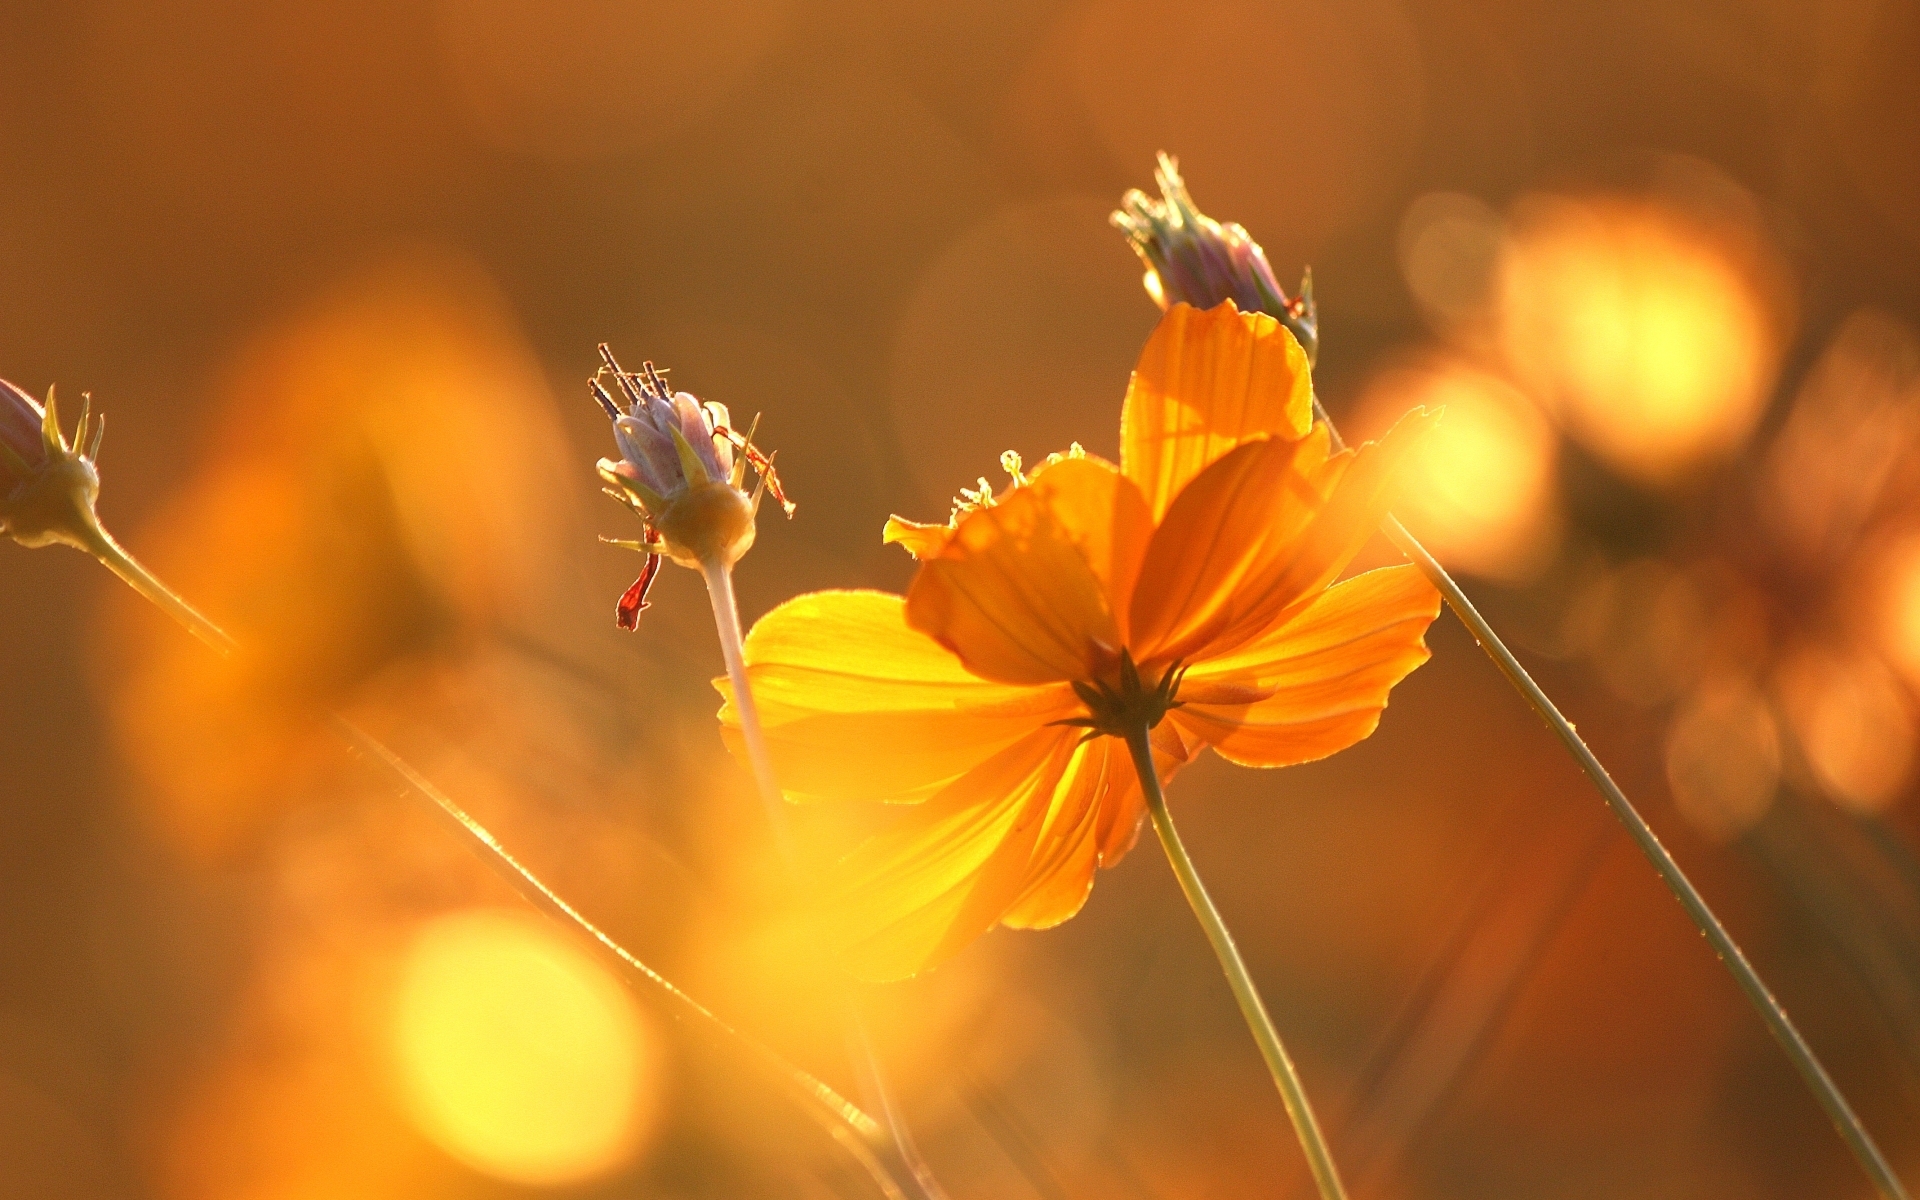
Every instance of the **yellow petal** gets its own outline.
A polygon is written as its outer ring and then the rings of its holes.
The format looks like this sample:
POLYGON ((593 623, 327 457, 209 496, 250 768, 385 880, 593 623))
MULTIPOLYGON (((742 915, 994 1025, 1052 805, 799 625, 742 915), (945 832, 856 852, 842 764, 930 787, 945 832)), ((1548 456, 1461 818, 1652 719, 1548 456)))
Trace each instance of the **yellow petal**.
POLYGON ((1265 314, 1238 312, 1230 300, 1204 312, 1179 303, 1167 311, 1140 356, 1127 391, 1122 414, 1122 469, 1141 489, 1157 522, 1166 512, 1181 489, 1210 464, 1249 439, 1268 435, 1291 441, 1305 436, 1312 422, 1311 379, 1305 353, 1285 326, 1265 314))
POLYGON ((1317 426, 1310 436, 1298 441, 1263 439, 1245 443, 1211 464, 1182 490, 1151 539, 1131 606, 1128 643, 1139 662, 1157 662, 1189 656, 1227 627, 1252 598, 1242 595, 1248 581, 1277 557, 1287 557, 1315 521, 1345 471, 1347 459, 1329 460, 1325 426, 1317 426))
POLYGON ((1019 896, 1001 920, 1011 928, 1046 929, 1064 922, 1079 912, 1091 890, 1099 862, 1098 832, 1102 807, 1132 770, 1125 747, 1114 738, 1100 737, 1078 746, 1044 818, 1019 896))
POLYGON ((946 523, 926 524, 911 521, 896 515, 890 515, 883 529, 883 544, 901 544, 916 560, 924 560, 939 553, 953 533, 952 525, 946 523))
POLYGON ((1248 445, 1220 462, 1189 487, 1193 500, 1183 496, 1155 536, 1136 596, 1132 647, 1141 661, 1178 658, 1192 662, 1230 652, 1279 626, 1294 607, 1308 602, 1338 576, 1385 518, 1400 462, 1439 416, 1416 408, 1379 441, 1323 459, 1326 434, 1323 424, 1298 446, 1290 467, 1274 477, 1262 477, 1259 461, 1243 464, 1253 483, 1234 492, 1214 480, 1230 481, 1239 460, 1262 458, 1279 469, 1280 453, 1248 445), (1186 548, 1202 539, 1210 527, 1224 531, 1203 557, 1186 548), (1142 622, 1147 613, 1160 614, 1157 623, 1142 622))
POLYGON ((1079 734, 1066 728, 1033 732, 988 759, 920 805, 896 811, 891 828, 865 841, 829 873, 826 898, 830 921, 849 969, 862 978, 878 981, 901 979, 937 965, 1000 921, 1021 894, 1050 807, 1079 734))
POLYGON ((1368 572, 1328 588, 1294 614, 1283 627, 1225 657, 1195 664, 1189 678, 1195 695, 1204 695, 1207 685, 1244 687, 1269 698, 1238 704, 1190 700, 1168 718, 1233 762, 1251 766, 1281 766, 1323 758, 1368 736, 1376 726, 1392 687, 1429 657, 1423 635, 1439 609, 1440 595, 1413 565, 1404 565, 1368 572))
MULTIPOLYGON (((988 683, 969 673, 951 653, 906 623, 902 598, 869 590, 811 593, 777 607, 756 623, 745 644, 750 681, 781 785, 790 799, 917 800, 1041 725, 1077 711, 1077 701, 1068 688, 1041 689, 988 683)), ((729 745, 740 757, 739 716, 725 678, 714 681, 726 699, 719 716, 729 745)))
POLYGON ((1110 465, 1094 458, 1074 458, 1055 463, 997 504, 968 514, 938 555, 924 563, 908 594, 908 621, 953 651, 972 673, 999 682, 1036 684, 1090 678, 1114 659, 1120 646, 1115 599, 1130 594, 1151 527, 1139 492, 1110 465))

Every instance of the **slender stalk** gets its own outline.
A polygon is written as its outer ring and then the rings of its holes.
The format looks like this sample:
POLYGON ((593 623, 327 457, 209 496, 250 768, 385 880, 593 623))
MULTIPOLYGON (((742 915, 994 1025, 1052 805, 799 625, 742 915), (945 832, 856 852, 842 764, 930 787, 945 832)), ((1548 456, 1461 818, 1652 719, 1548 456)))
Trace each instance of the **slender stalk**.
POLYGON ((769 824, 780 851, 792 874, 796 867, 789 817, 753 699, 744 657, 743 637, 729 566, 712 561, 702 567, 717 632, 752 773, 769 824))
POLYGON ((1276 1084, 1323 1200, 1346 1200, 1333 1158, 1311 1109, 1305 1089, 1219 913, 1210 898, 1173 824, 1152 756, 1148 729, 1143 723, 1126 738, 1154 826, 1184 894, 1214 950, 1244 1018, 1276 1084))
POLYGON ((879 1160, 873 1147, 885 1144, 878 1123, 822 1081, 781 1058, 769 1048, 738 1031, 619 944, 525 867, 478 821, 376 739, 345 718, 334 713, 329 720, 336 733, 365 758, 385 768, 410 791, 431 802, 434 813, 528 903, 552 919, 583 934, 619 974, 665 996, 676 1015, 690 1019, 724 1048, 739 1049, 799 1102, 800 1107, 855 1158, 887 1197, 905 1200, 889 1172, 879 1160))
MULTIPOLYGON (((751 770, 774 837, 792 879, 798 879, 799 870, 785 801, 759 719, 744 658, 744 645, 729 565, 709 561, 702 568, 751 770)), ((910 1172, 925 1200, 946 1200, 946 1194, 922 1156, 895 1101, 863 1020, 850 1004, 847 1017, 849 1055, 870 1105, 879 1111, 901 1163, 910 1172)))
MULTIPOLYGON (((887 1144, 879 1123, 822 1081, 731 1026, 618 943, 514 858, 490 831, 379 741, 339 714, 329 714, 330 725, 348 746, 392 775, 405 791, 429 802, 434 813, 528 903, 552 919, 582 934, 634 990, 663 996, 677 1017, 687 1018, 723 1049, 738 1050, 767 1074, 865 1171, 885 1200, 909 1200, 877 1150, 887 1144)), ((98 535, 83 548, 146 599, 224 657, 238 649, 230 635, 172 591, 95 522, 91 530, 98 535)))
POLYGON ((1485 652, 1570 753, 1731 974, 1885 1200, 1909 1200, 1907 1192, 1878 1147, 1790 1017, 1669 852, 1577 732, 1510 651, 1448 573, 1396 518, 1389 517, 1382 528, 1392 542, 1428 576, 1485 652))
POLYGON ((149 571, 117 542, 101 525, 94 521, 88 530, 88 544, 82 548, 145 598, 206 644, 223 655, 231 655, 237 648, 236 643, 223 629, 200 613, 149 571))
MULTIPOLYGON (((1801 1033, 1666 848, 1574 728, 1523 667, 1446 570, 1395 517, 1388 516, 1381 530, 1427 576, 1488 656, 1568 751, 1718 956, 1777 1041, 1884 1200, 1909 1200, 1908 1193, 1801 1033)), ((1345 445, 1317 397, 1314 415, 1327 426, 1336 450, 1345 445)))

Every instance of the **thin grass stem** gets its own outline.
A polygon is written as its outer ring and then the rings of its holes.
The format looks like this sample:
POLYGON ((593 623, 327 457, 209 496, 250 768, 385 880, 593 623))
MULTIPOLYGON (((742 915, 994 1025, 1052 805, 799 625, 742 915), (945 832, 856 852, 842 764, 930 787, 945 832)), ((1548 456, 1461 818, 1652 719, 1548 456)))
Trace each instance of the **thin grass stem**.
MULTIPOLYGON (((329 714, 330 725, 348 746, 392 775, 406 792, 429 802, 432 812, 525 900, 548 917, 582 935, 634 990, 664 997, 676 1017, 687 1019, 721 1048, 740 1052, 773 1080, 859 1166, 886 1200, 910 1200, 879 1151, 889 1143, 879 1123, 822 1081, 731 1026, 625 948, 568 903, 514 857, 489 830, 384 745, 340 714, 329 714)), ((98 536, 83 548, 141 595, 222 656, 234 654, 238 645, 225 631, 185 602, 95 523, 98 536)))
POLYGON ((329 720, 336 733, 362 756, 386 769, 407 788, 433 805, 433 811, 527 902, 554 920, 583 934, 622 977, 637 981, 666 998, 676 1015, 688 1019, 711 1036, 717 1045, 741 1051, 781 1085, 818 1124, 853 1156, 885 1195, 905 1200, 896 1183, 875 1153, 875 1145, 886 1145, 880 1125, 824 1082, 788 1062, 762 1044, 741 1033, 623 947, 520 863, 484 826, 380 742, 337 713, 329 720))
POLYGON ((1457 616, 1513 686, 1564 745, 1734 978, 1884 1200, 1907 1200, 1909 1195, 1874 1141, 1795 1024, 1664 845, 1563 714, 1527 672, 1448 573, 1396 518, 1389 517, 1382 528, 1391 541, 1433 581, 1457 616))
POLYGON ((1127 741, 1155 830, 1186 898, 1214 950, 1244 1018, 1278 1088, 1322 1200, 1345 1200, 1345 1194, 1330 1150, 1314 1116, 1303 1085, 1226 926, 1206 890, 1174 826, 1153 759, 1148 729, 1144 723, 1129 733, 1127 741))
MULTIPOLYGON (((1391 514, 1381 526, 1383 534, 1431 581, 1486 654, 1568 751, 1718 956, 1761 1017, 1884 1200, 1909 1200, 1907 1191, 1802 1034, 1666 848, 1563 714, 1532 678, 1446 570, 1391 514)), ((1346 445, 1316 396, 1314 413, 1327 427, 1336 451, 1346 445)))

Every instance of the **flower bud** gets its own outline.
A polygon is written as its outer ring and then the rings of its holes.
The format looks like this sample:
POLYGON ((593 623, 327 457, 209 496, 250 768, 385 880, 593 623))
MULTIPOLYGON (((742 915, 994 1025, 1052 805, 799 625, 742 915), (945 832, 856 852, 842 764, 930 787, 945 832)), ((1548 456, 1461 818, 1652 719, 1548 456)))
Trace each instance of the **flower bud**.
POLYGON ((1157 200, 1137 189, 1128 191, 1109 221, 1126 236, 1146 267, 1145 289, 1163 309, 1181 301, 1204 310, 1231 299, 1241 311, 1260 311, 1284 323, 1304 348, 1311 363, 1317 356, 1317 322, 1310 272, 1303 277, 1299 296, 1289 299, 1279 285, 1263 251, 1240 224, 1218 222, 1198 212, 1177 169, 1177 161, 1162 152, 1155 177, 1163 197, 1157 200))
POLYGON ((0 530, 24 546, 37 547, 59 542, 85 549, 95 548, 102 536, 94 509, 100 484, 95 464, 104 431, 104 417, 95 422, 90 411, 90 397, 84 398, 81 418, 71 443, 61 429, 52 390, 44 408, 14 384, 0 380, 0 530))
POLYGON ((600 459, 599 472, 609 493, 629 504, 643 520, 644 538, 618 543, 649 555, 641 577, 622 598, 617 613, 620 626, 634 629, 662 555, 692 569, 729 568, 754 544, 759 503, 769 490, 789 517, 795 508, 782 491, 770 457, 752 443, 752 434, 734 430, 726 407, 669 389, 663 374, 647 361, 638 374, 624 371, 604 344, 600 347, 603 366, 589 386, 612 422, 620 460, 600 459), (752 492, 744 490, 749 467, 757 477, 752 492), (615 393, 604 384, 611 378, 615 393))
POLYGON ((0 492, 8 492, 37 473, 46 460, 41 431, 45 414, 37 402, 11 382, 0 380, 0 484, 0 492))

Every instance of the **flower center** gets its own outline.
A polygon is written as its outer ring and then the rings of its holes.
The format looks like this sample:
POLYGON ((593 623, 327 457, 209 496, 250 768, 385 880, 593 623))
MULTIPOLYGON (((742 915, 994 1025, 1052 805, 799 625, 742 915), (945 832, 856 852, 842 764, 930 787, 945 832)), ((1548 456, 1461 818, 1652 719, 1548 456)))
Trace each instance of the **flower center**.
POLYGON ((1072 682, 1071 686, 1088 710, 1089 716, 1063 719, 1050 724, 1087 728, 1086 741, 1099 736, 1110 736, 1125 739, 1134 733, 1155 728, 1168 712, 1184 704, 1176 697, 1187 668, 1178 661, 1169 664, 1156 684, 1147 686, 1129 653, 1124 648, 1120 653, 1117 684, 1101 680, 1072 682))

